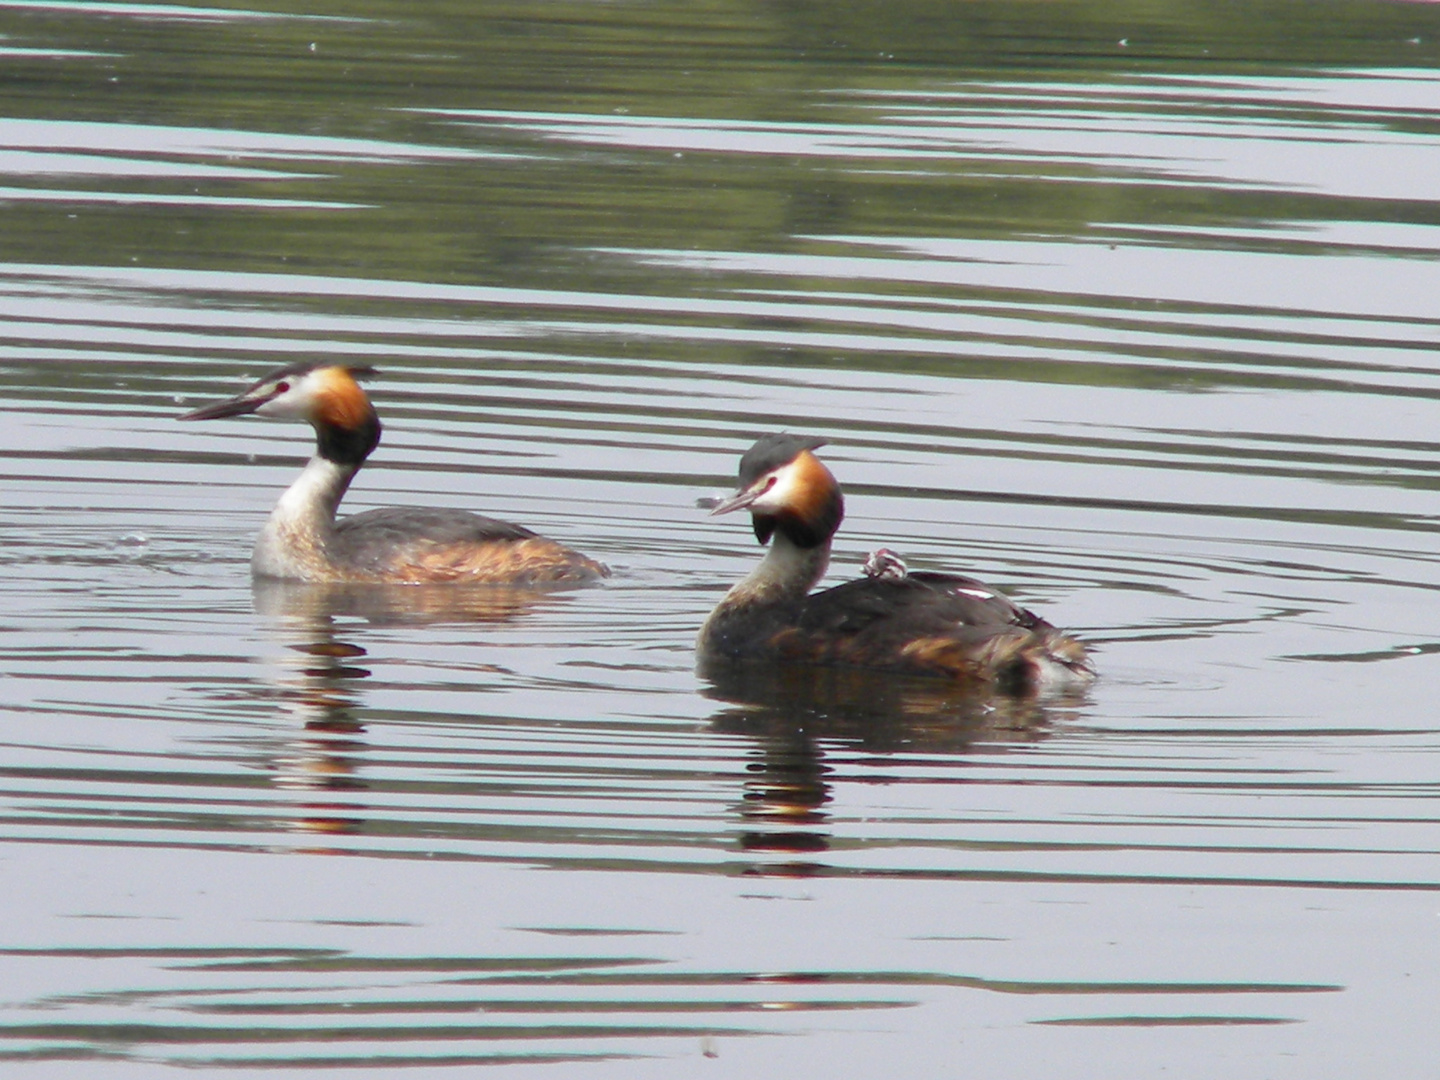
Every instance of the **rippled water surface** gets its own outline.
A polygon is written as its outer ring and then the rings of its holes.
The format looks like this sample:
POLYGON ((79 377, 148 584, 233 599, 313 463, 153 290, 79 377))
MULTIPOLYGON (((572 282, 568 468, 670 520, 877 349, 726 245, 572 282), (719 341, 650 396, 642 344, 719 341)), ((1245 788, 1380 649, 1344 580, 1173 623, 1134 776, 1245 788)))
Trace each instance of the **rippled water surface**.
POLYGON ((20 1077, 141 1077, 173 1065, 244 1075, 460 1075, 469 1065, 564 1077, 1326 1077, 1430 1075, 1440 996, 1440 861, 1436 861, 1440 568, 1440 9, 1337 2, 1300 27, 1286 4, 1206 15, 1177 5, 401 4, 339 1, 265 8, 0 2, 0 884, 0 1067, 20 1077), (704 614, 759 555, 745 522, 704 513, 759 432, 819 434, 849 500, 830 580, 844 580, 882 543, 917 565, 973 571, 1093 642, 1102 678, 1083 699, 1045 704, 968 698, 943 686, 803 675, 735 688, 697 678, 691 645, 704 614), (456 505, 523 522, 608 562, 611 580, 568 592, 252 587, 247 563, 256 529, 310 448, 307 430, 248 417, 181 426, 174 417, 286 362, 322 358, 371 366, 386 438, 345 505, 456 505))

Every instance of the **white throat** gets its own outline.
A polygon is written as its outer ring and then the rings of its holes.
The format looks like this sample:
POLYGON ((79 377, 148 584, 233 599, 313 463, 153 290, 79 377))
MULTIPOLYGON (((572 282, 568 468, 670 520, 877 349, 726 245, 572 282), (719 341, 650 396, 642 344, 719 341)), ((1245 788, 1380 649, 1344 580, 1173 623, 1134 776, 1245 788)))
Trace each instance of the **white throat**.
POLYGON ((261 530, 252 557, 252 571, 258 576, 313 580, 315 571, 329 562, 327 551, 333 535, 335 515, 341 501, 359 466, 339 464, 317 455, 311 458, 299 476, 283 494, 261 530))

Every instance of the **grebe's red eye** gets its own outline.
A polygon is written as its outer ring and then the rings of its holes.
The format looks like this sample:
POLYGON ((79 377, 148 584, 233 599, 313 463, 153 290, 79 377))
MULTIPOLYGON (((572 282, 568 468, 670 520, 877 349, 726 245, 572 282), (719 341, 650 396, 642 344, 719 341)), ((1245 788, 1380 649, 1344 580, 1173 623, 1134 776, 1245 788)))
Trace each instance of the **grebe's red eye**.
POLYGON ((278 394, 287 392, 290 388, 290 384, 286 381, 281 381, 276 386, 275 393, 278 394))

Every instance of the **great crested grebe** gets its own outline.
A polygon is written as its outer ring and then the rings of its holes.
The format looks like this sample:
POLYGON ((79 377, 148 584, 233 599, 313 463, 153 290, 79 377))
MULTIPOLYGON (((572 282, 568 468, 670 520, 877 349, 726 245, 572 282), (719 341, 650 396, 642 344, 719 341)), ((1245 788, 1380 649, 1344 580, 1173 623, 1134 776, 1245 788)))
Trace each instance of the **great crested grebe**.
POLYGON ((316 453, 280 499, 258 537, 251 562, 254 576, 311 582, 560 584, 585 581, 609 575, 604 565, 522 527, 459 510, 398 507, 372 510, 336 520, 336 510, 351 482, 380 440, 381 424, 357 378, 375 374, 373 369, 325 362, 300 362, 273 371, 233 398, 194 410, 177 419, 202 420, 251 414, 308 421, 316 431, 316 453))
POLYGON ((833 537, 843 518, 843 498, 837 480, 813 452, 825 441, 779 433, 761 437, 740 461, 740 491, 713 508, 713 515, 749 508, 757 540, 771 547, 757 568, 729 591, 705 622, 696 647, 703 666, 738 660, 861 667, 992 685, 1007 693, 1038 693, 1084 685, 1095 677, 1083 644, 978 580, 951 574, 910 570, 888 548, 872 553, 863 578, 815 593, 810 591, 827 570, 833 537))

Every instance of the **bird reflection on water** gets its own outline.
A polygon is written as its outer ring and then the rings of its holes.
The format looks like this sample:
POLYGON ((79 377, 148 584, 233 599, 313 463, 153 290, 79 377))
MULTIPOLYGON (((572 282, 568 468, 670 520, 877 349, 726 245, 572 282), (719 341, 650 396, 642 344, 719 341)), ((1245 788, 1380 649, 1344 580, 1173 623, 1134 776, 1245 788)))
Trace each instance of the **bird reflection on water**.
POLYGON ((299 814, 289 825, 294 831, 334 835, 358 833, 364 820, 356 811, 364 803, 354 795, 367 787, 358 775, 360 757, 366 749, 363 726, 353 715, 359 698, 357 682, 370 676, 370 672, 349 662, 366 654, 362 647, 325 635, 289 643, 288 676, 276 686, 283 709, 301 722, 301 731, 285 739, 283 751, 275 756, 272 765, 275 787, 305 794, 295 807, 299 814))
POLYGON ((253 596, 256 613, 299 626, 310 620, 318 624, 336 617, 359 619, 376 626, 424 626, 448 624, 508 622, 530 612, 563 603, 573 590, 519 585, 489 584, 469 586, 452 584, 406 585, 363 583, 306 583, 275 579, 256 579, 253 583, 253 596))
POLYGON ((755 741, 738 811, 741 821, 740 846, 744 851, 796 857, 783 863, 755 864, 748 872, 763 876, 806 877, 825 873, 825 864, 802 857, 829 850, 833 766, 826 758, 840 748, 872 755, 877 765, 894 753, 960 756, 981 747, 1039 742, 1075 716, 1087 697, 1084 689, 1043 698, 1007 696, 939 679, 905 678, 867 670, 804 665, 710 664, 699 670, 709 683, 705 695, 727 704, 712 717, 712 726, 722 733, 745 736, 755 741))
POLYGON ((371 672, 355 662, 367 656, 364 646, 342 639, 346 624, 358 620, 371 627, 510 622, 535 609, 563 602, 566 591, 497 585, 472 586, 317 583, 255 579, 253 593, 255 611, 266 618, 286 649, 280 664, 282 674, 266 690, 298 724, 299 730, 285 738, 282 749, 272 755, 273 784, 280 789, 304 794, 288 827, 297 832, 332 835, 355 834, 364 828, 366 783, 359 775, 367 745, 364 724, 358 719, 363 703, 361 688, 371 672))

